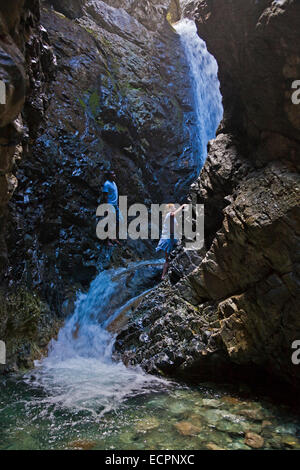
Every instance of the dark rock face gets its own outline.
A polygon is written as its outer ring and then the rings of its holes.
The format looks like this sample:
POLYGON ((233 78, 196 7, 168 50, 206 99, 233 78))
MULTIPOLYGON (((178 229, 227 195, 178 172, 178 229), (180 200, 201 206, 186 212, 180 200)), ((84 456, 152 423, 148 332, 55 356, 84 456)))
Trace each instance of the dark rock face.
POLYGON ((52 12, 44 13, 43 22, 48 29, 57 54, 60 74, 56 83, 66 83, 63 95, 55 92, 55 108, 61 107, 64 113, 69 112, 68 117, 60 117, 68 133, 79 131, 78 144, 85 140, 92 155, 98 154, 100 172, 110 164, 129 174, 128 185, 120 188, 123 194, 133 195, 135 201, 145 201, 177 198, 184 193, 195 172, 195 163, 190 141, 190 131, 193 118, 192 107, 187 80, 188 70, 184 62, 179 38, 165 20, 168 2, 145 2, 141 3, 115 1, 101 2, 89 1, 82 4, 83 14, 75 23, 52 12))
POLYGON ((166 281, 146 298, 135 314, 136 318, 118 337, 116 348, 126 362, 140 363, 147 370, 153 372, 162 371, 187 378, 228 378, 232 375, 244 376, 255 370, 287 382, 299 389, 300 369, 291 362, 293 341, 300 338, 299 306, 300 302, 299 239, 300 224, 299 197, 299 109, 291 101, 291 83, 300 76, 300 48, 296 38, 300 25, 300 2, 288 1, 278 5, 270 1, 210 1, 185 2, 185 10, 196 17, 199 34, 207 43, 209 49, 219 62, 221 87, 224 98, 225 118, 216 140, 210 142, 208 159, 199 179, 191 188, 190 198, 195 202, 204 203, 206 212, 206 252, 195 269, 189 273, 181 273, 182 278, 173 286, 166 281))
MULTIPOLYGON (((40 24, 40 16, 39 1, 27 2, 14 0, 10 2, 2 2, 0 9, 0 80, 5 83, 6 95, 5 103, 0 105, 0 274, 8 262, 8 257, 6 241, 9 229, 7 204, 16 192, 18 181, 15 175, 17 165, 21 158, 25 158, 29 150, 29 142, 37 133, 39 125, 44 116, 49 103, 49 85, 55 74, 55 60, 46 31, 40 24)), ((6 340, 8 351, 8 359, 18 357, 19 365, 27 365, 31 347, 35 337, 39 337, 39 343, 49 340, 56 330, 53 318, 47 317, 49 312, 34 294, 30 295, 23 290, 16 291, 13 295, 7 292, 7 283, 3 283, 4 292, 0 291, 0 338, 6 340)))
MULTIPOLYGON (((72 15, 78 2, 59 5, 51 3, 61 11, 54 11, 45 4, 42 11, 42 22, 47 30, 57 58, 57 76, 53 86, 53 94, 47 117, 31 149, 31 153, 19 168, 18 175, 20 182, 11 217, 11 233, 15 232, 16 220, 21 228, 26 226, 26 244, 18 238, 18 234, 10 236, 10 251, 16 261, 12 276, 16 280, 22 275, 24 257, 29 262, 24 271, 34 273, 33 285, 44 286, 47 301, 59 311, 68 286, 87 287, 96 273, 95 266, 100 267, 106 262, 107 253, 96 239, 96 212, 106 169, 112 167, 116 170, 120 194, 128 196, 128 203, 139 202, 146 204, 180 198, 196 167, 192 150, 189 145, 193 114, 186 80, 187 66, 183 60, 180 41, 166 20, 167 3, 146 2, 139 6, 129 2, 115 2, 87 1, 81 3, 82 10, 75 22, 61 13, 72 15), (53 301, 52 291, 55 297, 62 289, 61 298, 53 301), (35 263, 42 260, 42 273, 35 263), (14 246, 19 244, 22 250, 15 253, 14 246)), ((133 256, 144 256, 145 249, 141 246, 133 256)))
POLYGON ((6 205, 11 198, 17 186, 17 180, 13 172, 14 163, 19 160, 26 144, 24 137, 27 131, 32 137, 37 129, 39 122, 43 117, 48 104, 47 88, 49 83, 54 76, 54 57, 51 49, 46 31, 40 26, 39 1, 31 2, 31 7, 23 6, 23 2, 12 1, 9 5, 0 5, 0 11, 1 33, 0 42, 1 51, 0 78, 5 84, 6 92, 6 102, 0 106, 0 137, 1 141, 0 154, 0 217, 1 221, 0 232, 0 270, 7 261, 7 254, 5 240, 5 231, 6 205), (24 116, 20 114, 24 107, 24 116))
MULTIPOLYGON (((32 7, 28 9, 23 8, 23 1, 14 1, 0 6, 0 26, 1 30, 0 43, 0 79, 6 91, 3 104, 0 104, 0 223, 0 270, 7 261, 7 252, 5 240, 5 229, 6 207, 17 186, 17 181, 12 171, 14 160, 19 157, 23 150, 19 147, 23 134, 23 122, 20 114, 23 108, 26 97, 26 87, 30 78, 32 86, 36 85, 38 73, 43 74, 42 66, 38 56, 46 46, 43 41, 42 34, 38 27, 39 15, 38 2, 32 2, 32 7), (35 60, 35 69, 31 64, 35 60), (35 44, 35 50, 31 47, 35 44)), ((42 86, 41 80, 38 86, 42 86)))
POLYGON ((299 43, 298 38, 300 6, 298 1, 273 2, 266 0, 258 2, 252 0, 245 2, 233 1, 231 6, 224 2, 199 1, 194 11, 199 33, 207 42, 208 49, 218 58, 220 79, 222 84, 227 129, 236 131, 237 127, 246 132, 252 156, 266 164, 269 160, 282 159, 296 162, 299 149, 299 133, 300 121, 298 107, 292 103, 292 84, 299 76, 299 43), (226 25, 221 21, 225 16, 227 21, 226 25))

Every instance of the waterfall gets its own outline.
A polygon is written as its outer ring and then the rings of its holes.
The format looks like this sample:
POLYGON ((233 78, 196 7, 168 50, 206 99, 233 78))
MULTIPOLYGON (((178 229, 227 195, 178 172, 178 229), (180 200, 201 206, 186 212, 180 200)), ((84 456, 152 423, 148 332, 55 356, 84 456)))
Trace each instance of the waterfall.
POLYGON ((180 37, 189 67, 193 91, 194 106, 196 121, 193 131, 192 143, 198 174, 204 165, 207 154, 207 145, 208 141, 214 138, 219 124, 223 115, 222 97, 220 91, 220 84, 218 78, 218 68, 217 63, 213 56, 208 52, 205 42, 198 36, 195 22, 188 19, 184 19, 173 25, 180 37))
POLYGON ((78 297, 73 315, 66 322, 65 326, 60 330, 57 340, 53 340, 50 345, 48 357, 37 363, 35 371, 27 376, 27 380, 32 384, 43 387, 51 404, 87 411, 100 415, 118 406, 121 402, 129 397, 158 389, 166 382, 144 373, 138 368, 126 368, 122 362, 112 361, 112 351, 115 338, 106 328, 111 320, 115 319, 116 313, 129 303, 130 299, 144 291, 146 287, 153 287, 153 279, 161 270, 161 260, 132 263, 126 268, 112 269, 101 272, 91 284, 89 291, 85 294, 81 293, 78 297))
MULTIPOLYGON (((66 407, 94 413, 98 416, 120 405, 120 403, 129 397, 158 390, 166 386, 167 382, 146 374, 139 368, 127 367, 121 362, 113 361, 112 355, 115 338, 109 331, 110 322, 115 321, 120 312, 124 313, 139 301, 145 293, 155 285, 155 268, 160 274, 162 260, 131 263, 127 268, 113 269, 101 272, 92 283, 87 293, 78 296, 73 315, 66 321, 65 325, 60 331, 57 339, 51 342, 48 357, 38 362, 35 370, 25 378, 29 383, 44 388, 46 396, 45 400, 52 405, 66 407)), ((214 137, 223 112, 217 76, 217 65, 215 60, 208 52, 205 44, 197 35, 195 23, 186 19, 176 24, 176 30, 180 34, 190 69, 190 74, 193 87, 196 121, 193 131, 192 145, 195 153, 199 172, 206 158, 206 148, 208 140, 214 137)))

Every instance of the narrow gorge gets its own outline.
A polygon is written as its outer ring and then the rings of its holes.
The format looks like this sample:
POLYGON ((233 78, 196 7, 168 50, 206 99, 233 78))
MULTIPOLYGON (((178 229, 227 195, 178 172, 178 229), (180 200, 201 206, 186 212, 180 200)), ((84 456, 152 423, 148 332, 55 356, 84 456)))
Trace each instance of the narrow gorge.
POLYGON ((64 449, 205 450, 300 449, 299 389, 300 369, 292 359, 294 342, 300 341, 299 194, 299 106, 293 102, 294 84, 300 77, 300 4, 295 0, 276 1, 266 0, 143 0, 16 0, 0 5, 0 79, 5 85, 5 101, 0 103, 0 338, 6 344, 6 364, 0 365, 0 449, 64 449), (128 196, 128 204, 188 203, 205 205, 205 242, 202 250, 186 250, 183 243, 172 253, 168 276, 161 282, 162 259, 155 254, 156 240, 128 240, 111 249, 96 236, 96 209, 100 203, 105 171, 115 169, 120 194, 128 196))
POLYGON ((299 335, 299 111, 292 101, 292 83, 299 71, 299 45, 296 40, 300 6, 295 2, 244 2, 243 6, 238 2, 185 2, 184 14, 196 19, 199 34, 218 61, 225 114, 216 139, 210 142, 207 161, 199 179, 191 186, 190 201, 205 203, 206 250, 200 263, 191 273, 185 274, 185 262, 174 262, 174 286, 164 285, 148 297, 137 314, 138 321, 133 323, 119 337, 117 346, 124 357, 142 365, 149 371, 165 370, 176 375, 222 378, 225 367, 229 374, 241 374, 245 377, 260 370, 262 376, 282 379, 298 389, 300 369, 291 362, 291 346, 299 335), (140 332, 147 328, 150 344, 140 341, 140 332), (177 321, 174 329, 173 321, 175 314, 177 321), (224 26, 223 17, 228 20, 224 26))

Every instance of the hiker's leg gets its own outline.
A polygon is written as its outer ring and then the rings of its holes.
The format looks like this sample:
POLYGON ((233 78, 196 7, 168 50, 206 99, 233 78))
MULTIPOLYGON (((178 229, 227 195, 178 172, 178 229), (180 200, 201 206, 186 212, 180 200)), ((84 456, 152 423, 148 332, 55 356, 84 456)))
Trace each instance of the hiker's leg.
POLYGON ((113 240, 112 240, 108 238, 106 239, 105 239, 103 243, 105 247, 110 248, 114 247, 113 240))
POLYGON ((116 230, 117 238, 112 240, 113 243, 117 243, 120 246, 122 246, 121 242, 118 240, 120 224, 120 211, 118 206, 113 206, 115 207, 116 215, 116 230))
POLYGON ((165 261, 163 269, 162 278, 163 280, 166 275, 168 271, 169 265, 169 258, 167 250, 165 253, 165 261))

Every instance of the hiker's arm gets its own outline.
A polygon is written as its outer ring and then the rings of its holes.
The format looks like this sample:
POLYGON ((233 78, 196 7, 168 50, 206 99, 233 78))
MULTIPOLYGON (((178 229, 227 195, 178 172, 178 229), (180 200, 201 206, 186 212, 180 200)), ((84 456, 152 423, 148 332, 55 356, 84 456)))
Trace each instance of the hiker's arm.
POLYGON ((170 214, 173 216, 175 216, 179 213, 186 207, 189 205, 186 204, 181 205, 176 211, 175 211, 170 214))
POLYGON ((108 202, 108 192, 103 191, 102 195, 103 193, 103 201, 106 205, 108 202))

